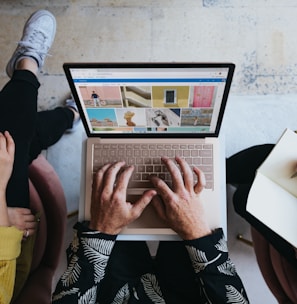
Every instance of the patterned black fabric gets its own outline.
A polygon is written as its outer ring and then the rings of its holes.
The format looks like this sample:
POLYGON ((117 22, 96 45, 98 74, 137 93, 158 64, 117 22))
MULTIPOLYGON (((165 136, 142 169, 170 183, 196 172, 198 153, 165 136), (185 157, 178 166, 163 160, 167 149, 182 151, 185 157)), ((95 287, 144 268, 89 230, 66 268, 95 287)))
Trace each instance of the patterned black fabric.
MULTIPOLYGON (((158 271, 147 272, 140 275, 126 276, 119 274, 119 278, 114 279, 122 284, 115 290, 110 286, 109 291, 104 286, 104 279, 107 274, 109 260, 116 241, 116 237, 88 230, 83 224, 79 223, 75 226, 76 231, 72 243, 68 249, 68 267, 60 279, 53 296, 53 303, 59 304, 64 303, 106 303, 115 304, 124 303, 128 304, 139 303, 143 304, 152 303, 186 304, 191 303, 249 303, 243 284, 236 271, 234 264, 230 261, 226 242, 222 229, 215 230, 213 234, 196 240, 180 242, 185 248, 192 266, 194 283, 196 288, 194 293, 182 301, 177 297, 167 298, 168 290, 163 294, 162 286, 158 280, 158 271), (101 295, 109 293, 106 297, 101 295)), ((119 241, 123 247, 125 242, 119 241)), ((176 267, 173 263, 171 270, 176 267)), ((137 261, 134 267, 138 267, 137 261)), ((133 269, 132 273, 138 273, 133 269)), ((176 260, 176 265, 180 262, 176 260)), ((113 285, 110 280, 109 285, 113 285)))

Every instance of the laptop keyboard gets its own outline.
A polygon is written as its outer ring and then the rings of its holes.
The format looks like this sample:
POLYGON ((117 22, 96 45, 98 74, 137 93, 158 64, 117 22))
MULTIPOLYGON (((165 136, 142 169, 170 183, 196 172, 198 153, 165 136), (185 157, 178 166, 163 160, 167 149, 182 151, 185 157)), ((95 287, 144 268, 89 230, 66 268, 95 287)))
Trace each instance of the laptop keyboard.
MULTIPOLYGON (((169 158, 173 158, 177 156, 184 158, 191 167, 197 167, 204 172, 206 180, 206 189, 213 189, 213 148, 212 144, 178 144, 174 143, 170 144, 163 144, 159 143, 155 144, 144 144, 128 143, 110 144, 106 143, 98 144, 99 143, 93 145, 93 174, 106 163, 113 163, 117 161, 125 161, 127 165, 134 165, 135 169, 128 187, 139 188, 151 188, 152 186, 149 180, 149 175, 154 174, 158 176, 171 186, 171 180, 170 175, 166 168, 161 161, 161 157, 165 156, 169 158)), ((195 180, 197 180, 195 173, 194 175, 195 180)))

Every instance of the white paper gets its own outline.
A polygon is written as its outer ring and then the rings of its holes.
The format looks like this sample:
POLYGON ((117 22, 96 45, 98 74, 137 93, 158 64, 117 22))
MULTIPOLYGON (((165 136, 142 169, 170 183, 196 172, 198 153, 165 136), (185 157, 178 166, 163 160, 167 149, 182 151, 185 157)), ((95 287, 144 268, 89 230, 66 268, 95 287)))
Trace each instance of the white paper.
POLYGON ((290 243, 297 248, 297 178, 291 178, 297 164, 297 133, 287 129, 283 135, 267 158, 263 163, 258 170, 248 197, 247 210, 249 212, 271 229, 290 243))

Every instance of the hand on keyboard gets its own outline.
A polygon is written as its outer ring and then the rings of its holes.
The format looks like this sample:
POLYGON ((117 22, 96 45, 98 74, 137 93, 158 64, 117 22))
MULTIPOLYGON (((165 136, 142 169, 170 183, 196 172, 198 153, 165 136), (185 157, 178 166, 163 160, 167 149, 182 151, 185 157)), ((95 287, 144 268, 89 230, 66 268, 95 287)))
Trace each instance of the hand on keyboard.
POLYGON ((204 210, 200 195, 205 186, 205 178, 203 172, 199 169, 195 167, 192 169, 197 177, 197 183, 194 179, 192 170, 186 161, 179 157, 175 157, 176 163, 172 159, 166 158, 162 158, 162 162, 165 164, 172 178, 172 188, 169 187, 163 180, 156 176, 152 176, 151 180, 157 191, 158 195, 153 198, 152 202, 157 212, 162 219, 167 222, 170 227, 179 234, 180 237, 186 240, 196 239, 211 233, 209 226, 204 217, 204 210), (180 168, 175 164, 177 163, 180 168))
POLYGON ((171 177, 167 169, 161 161, 161 157, 167 157, 173 159, 177 156, 183 157, 191 167, 198 167, 204 172, 206 180, 205 188, 209 189, 213 189, 214 184, 213 177, 213 146, 210 144, 196 144, 190 143, 186 144, 170 143, 149 143, 145 144, 135 143, 133 144, 129 143, 113 144, 101 143, 94 144, 93 159, 93 172, 95 172, 106 163, 114 163, 120 161, 125 161, 127 165, 134 165, 135 169, 130 179, 128 187, 131 188, 146 189, 153 188, 148 178, 152 173, 164 180, 169 184, 171 183, 171 177))
POLYGON ((89 228, 104 233, 114 235, 118 234, 123 228, 139 217, 144 209, 151 201, 153 196, 156 195, 156 190, 151 190, 145 191, 141 197, 136 202, 132 203, 126 201, 127 187, 130 178, 134 169, 133 165, 126 167, 124 162, 115 162, 117 163, 104 165, 101 169, 98 170, 93 179, 91 207, 91 218, 89 228))
POLYGON ((206 183, 204 175, 202 171, 195 167, 192 169, 185 160, 180 157, 176 157, 175 161, 166 157, 162 157, 161 160, 171 176, 172 183, 172 187, 159 177, 155 175, 150 176, 151 183, 156 190, 148 190, 143 192, 135 202, 131 203, 126 200, 128 184, 134 170, 134 166, 127 166, 124 161, 104 165, 96 173, 93 180, 92 192, 90 229, 113 235, 120 233, 123 228, 128 225, 140 216, 145 208, 151 201, 160 217, 175 231, 185 240, 194 239, 201 237, 210 233, 208 225, 204 218, 203 204, 200 195, 204 188, 206 183))

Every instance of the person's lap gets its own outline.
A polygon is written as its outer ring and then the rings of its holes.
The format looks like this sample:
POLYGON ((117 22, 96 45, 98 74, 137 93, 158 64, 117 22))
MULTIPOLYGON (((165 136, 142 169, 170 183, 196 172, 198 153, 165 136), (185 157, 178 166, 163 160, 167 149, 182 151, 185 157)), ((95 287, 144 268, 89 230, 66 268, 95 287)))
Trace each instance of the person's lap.
POLYGON ((198 290, 194 278, 194 274, 188 254, 184 246, 182 241, 172 242, 160 241, 156 257, 151 257, 147 244, 143 241, 117 241, 112 251, 106 270, 104 278, 101 283, 99 293, 99 297, 100 303, 110 303, 115 297, 117 293, 124 285, 128 283, 130 287, 140 285, 140 278, 147 273, 155 275, 160 285, 161 290, 164 297, 169 303, 180 303, 187 300, 187 303, 197 303, 198 290))
POLYGON ((114 299, 117 293, 122 287, 128 283, 131 287, 139 284, 140 277, 144 274, 153 271, 153 263, 146 242, 140 241, 116 241, 107 265, 104 278, 100 284, 99 297, 99 302, 103 304, 106 303, 111 303, 114 299))
POLYGON ((227 183, 234 184, 252 184, 254 179, 256 170, 262 163, 272 150, 274 146, 273 144, 266 144, 262 145, 259 145, 248 148, 241 151, 233 155, 226 160, 226 179, 227 183))
POLYGON ((235 211, 247 221, 252 226, 259 232, 290 262, 297 268, 297 261, 294 250, 291 245, 248 212, 247 213, 246 207, 249 191, 252 185, 256 171, 274 147, 274 144, 266 144, 251 147, 237 153, 226 160, 226 179, 227 183, 234 184, 236 187, 233 198, 233 203, 235 211))
POLYGON ((164 297, 168 303, 198 303, 200 297, 196 282, 193 268, 187 251, 184 245, 183 241, 162 241, 159 245, 155 260, 157 278, 158 278, 164 297))

